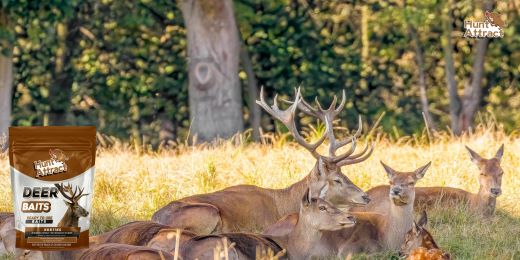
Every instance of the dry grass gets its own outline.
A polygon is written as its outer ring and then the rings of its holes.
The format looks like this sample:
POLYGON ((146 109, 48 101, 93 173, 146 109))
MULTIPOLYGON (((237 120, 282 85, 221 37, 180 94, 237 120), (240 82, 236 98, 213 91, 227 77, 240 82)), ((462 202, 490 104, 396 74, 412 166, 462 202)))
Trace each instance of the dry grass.
MULTIPOLYGON (((186 147, 154 153, 137 154, 130 149, 120 148, 103 149, 99 151, 96 164, 96 178, 92 228, 94 234, 109 230, 129 221, 150 219, 153 212, 170 201, 189 195, 216 190, 229 186, 244 183, 275 188, 285 187, 305 176, 314 163, 313 158, 304 150, 291 143, 286 143, 282 140, 276 140, 275 144, 269 145, 250 144, 238 145, 227 142, 211 147, 186 147)), ((379 136, 376 140, 376 150, 370 159, 358 165, 344 167, 342 171, 363 189, 386 183, 387 179, 378 160, 382 160, 398 170, 412 170, 432 160, 432 165, 424 179, 419 182, 418 186, 449 186, 463 188, 476 193, 478 188, 476 167, 469 160, 464 145, 468 145, 483 155, 489 157, 493 155, 501 143, 506 144, 502 165, 505 171, 503 182, 503 194, 497 201, 498 210, 497 215, 489 219, 482 219, 460 210, 431 210, 429 227, 440 246, 447 250, 457 259, 520 259, 520 173, 520 139, 481 127, 478 133, 460 138, 454 138, 446 134, 437 134, 435 141, 429 142, 426 135, 419 138, 401 138, 394 140, 379 136)), ((0 198, 0 211, 12 211, 8 156, 0 154, 0 198)), ((392 254, 382 254, 375 258, 393 258, 392 254)), ((353 258, 364 259, 362 255, 353 258)))

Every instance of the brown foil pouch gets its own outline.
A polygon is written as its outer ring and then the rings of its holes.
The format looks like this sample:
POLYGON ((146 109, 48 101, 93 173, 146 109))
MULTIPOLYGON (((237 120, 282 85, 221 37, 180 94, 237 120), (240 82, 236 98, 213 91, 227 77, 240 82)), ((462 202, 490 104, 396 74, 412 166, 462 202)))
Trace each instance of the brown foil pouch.
POLYGON ((11 179, 14 203, 16 238, 16 247, 35 250, 69 250, 89 247, 89 231, 93 190, 93 183, 96 147, 96 127, 54 127, 9 127, 9 151, 11 171, 11 179))

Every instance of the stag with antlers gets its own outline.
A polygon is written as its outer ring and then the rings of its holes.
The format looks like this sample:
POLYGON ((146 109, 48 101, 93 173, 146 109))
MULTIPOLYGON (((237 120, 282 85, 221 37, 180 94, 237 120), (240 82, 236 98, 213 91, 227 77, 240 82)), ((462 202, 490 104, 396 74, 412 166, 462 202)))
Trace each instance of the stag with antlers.
POLYGON ((310 152, 316 159, 316 164, 309 174, 298 182, 284 189, 268 189, 250 185, 242 185, 234 186, 208 194, 201 194, 188 197, 172 202, 155 212, 152 219, 162 224, 191 231, 202 235, 223 232, 245 231, 250 232, 262 230, 277 221, 280 217, 299 211, 301 198, 307 189, 316 192, 321 190, 320 194, 310 194, 314 197, 319 197, 331 203, 339 208, 360 204, 367 204, 370 200, 366 194, 341 172, 341 167, 361 162, 369 158, 373 150, 373 145, 368 145, 360 152, 355 154, 357 139, 361 133, 361 121, 357 131, 354 136, 341 140, 336 139, 333 130, 333 121, 345 106, 345 93, 343 92, 342 100, 338 107, 336 96, 328 109, 323 109, 319 102, 316 102, 317 107, 313 107, 301 98, 300 89, 296 89, 296 96, 285 111, 278 107, 276 95, 273 106, 268 105, 265 101, 262 88, 260 100, 256 102, 270 114, 284 124, 294 137, 295 141, 310 152), (316 142, 312 144, 305 141, 296 128, 295 117, 298 108, 307 114, 319 118, 326 126, 326 133, 316 142), (328 138, 329 142, 328 156, 319 154, 316 149, 328 138), (337 150, 351 143, 350 149, 342 154, 336 155, 337 150))
POLYGON ((78 227, 79 217, 87 217, 89 214, 89 212, 79 204, 79 200, 83 197, 90 194, 84 194, 84 188, 78 188, 76 185, 74 192, 71 183, 65 186, 62 184, 55 184, 55 185, 60 193, 66 200, 64 200, 68 208, 66 212, 61 220, 58 225, 58 227, 78 227))

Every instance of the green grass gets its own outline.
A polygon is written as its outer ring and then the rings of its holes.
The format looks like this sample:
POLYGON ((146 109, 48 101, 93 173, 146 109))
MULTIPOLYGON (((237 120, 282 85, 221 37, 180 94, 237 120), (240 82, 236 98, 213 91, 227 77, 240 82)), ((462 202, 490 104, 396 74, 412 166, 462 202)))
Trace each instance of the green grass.
MULTIPOLYGON (((273 188, 282 188, 302 178, 313 166, 314 160, 308 152, 292 143, 274 138, 273 145, 221 143, 215 146, 183 147, 176 150, 167 150, 159 152, 137 153, 128 148, 101 149, 96 160, 96 174, 92 228, 94 234, 110 230, 131 220, 148 220, 155 211, 170 201, 194 194, 216 190, 233 185, 246 183, 273 188)), ((468 145, 486 157, 492 157, 502 142, 506 145, 502 164, 505 174, 503 178, 503 195, 497 199, 497 215, 487 219, 470 214, 463 210, 455 209, 450 210, 438 209, 430 210, 428 227, 440 246, 457 259, 520 259, 520 139, 486 129, 480 129, 477 134, 456 138, 443 134, 436 135, 436 139, 430 142, 426 137, 407 137, 394 140, 379 136, 376 140, 376 150, 370 159, 360 164, 344 167, 343 171, 359 186, 364 189, 387 183, 386 175, 379 163, 381 159, 397 170, 412 170, 432 160, 432 166, 417 186, 449 186, 462 188, 474 192, 478 191, 477 168, 470 161, 464 145, 468 145)), ((12 211, 8 156, 0 154, 0 198, 0 211, 12 211)), ((370 256, 354 256, 354 259, 393 259, 391 252, 370 256)))

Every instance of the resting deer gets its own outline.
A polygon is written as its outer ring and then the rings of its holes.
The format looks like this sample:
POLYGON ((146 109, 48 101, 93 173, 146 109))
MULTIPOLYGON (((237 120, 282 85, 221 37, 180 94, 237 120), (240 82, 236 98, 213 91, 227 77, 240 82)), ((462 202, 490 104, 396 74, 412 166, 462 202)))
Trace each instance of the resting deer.
MULTIPOLYGON (((177 234, 177 230, 165 225, 150 221, 134 221, 126 224, 113 230, 96 236, 90 237, 90 244, 116 243, 140 246, 144 246, 173 253, 176 247, 177 234)), ((187 231, 180 231, 179 236, 179 248, 188 240, 196 236, 195 234, 187 231)))
POLYGON ((142 259, 153 260, 173 260, 174 256, 168 252, 146 247, 112 243, 107 243, 105 244, 95 245, 84 251, 77 259, 80 260, 87 260, 110 259, 140 260, 142 259))
POLYGON ((413 226, 406 234, 404 243, 403 243, 399 252, 399 256, 403 257, 407 257, 408 260, 447 260, 451 259, 450 254, 440 249, 430 233, 426 229, 425 227, 427 223, 427 215, 425 211, 423 211, 418 222, 414 222, 413 226))
POLYGON ((308 190, 301 200, 301 206, 295 226, 288 234, 281 236, 272 236, 244 233, 229 233, 196 237, 184 244, 182 251, 182 256, 186 259, 213 259, 213 248, 224 239, 229 240, 228 244, 234 243, 234 247, 230 251, 234 258, 229 259, 255 259, 257 248, 270 249, 276 254, 282 251, 282 247, 287 249, 287 255, 289 259, 309 259, 315 255, 318 249, 316 246, 321 238, 323 231, 332 231, 353 226, 356 222, 355 218, 348 212, 343 212, 329 203, 319 198, 311 198, 311 194, 308 190))
POLYGON ((60 193, 66 200, 64 200, 68 208, 66 212, 59 223, 58 222, 58 227, 77 227, 79 226, 78 222, 80 217, 87 217, 90 213, 80 205, 79 201, 83 196, 87 196, 89 194, 83 194, 84 188, 79 188, 79 191, 77 185, 73 193, 71 184, 66 185, 68 186, 63 186, 63 184, 55 184, 55 185, 60 193))
POLYGON ((474 194, 464 190, 456 188, 444 187, 422 187, 416 188, 416 210, 423 210, 432 206, 437 203, 443 207, 458 205, 463 204, 467 204, 470 210, 486 216, 494 214, 496 206, 496 198, 502 194, 501 188, 502 176, 504 172, 500 165, 504 150, 504 145, 501 145, 493 158, 489 159, 485 159, 466 146, 471 158, 471 161, 476 164, 480 172, 478 179, 480 186, 478 193, 474 194))
POLYGON ((8 213, 0 212, 0 255, 8 253, 15 253, 15 249, 16 233, 15 228, 14 213, 8 213))
POLYGON ((425 165, 412 172, 398 172, 382 162, 380 162, 388 175, 390 186, 379 186, 371 189, 369 193, 373 201, 377 201, 381 203, 385 209, 382 214, 372 213, 371 212, 354 214, 358 221, 354 227, 334 232, 327 232, 325 235, 327 241, 326 245, 330 246, 341 255, 348 255, 349 253, 366 252, 370 253, 383 250, 390 250, 397 251, 404 240, 405 234, 412 226, 414 220, 413 215, 413 205, 415 197, 415 185, 418 180, 423 178, 431 163, 425 165))
POLYGON ((159 223, 191 231, 201 235, 222 232, 233 232, 240 231, 251 232, 264 229, 268 226, 287 214, 298 212, 301 198, 309 186, 313 191, 322 190, 322 194, 312 194, 323 198, 340 208, 355 204, 365 204, 369 202, 368 196, 340 171, 342 166, 358 163, 368 159, 374 148, 367 145, 364 150, 354 155, 356 139, 361 133, 361 122, 354 137, 343 140, 338 140, 334 137, 332 122, 345 106, 345 92, 340 105, 336 107, 336 96, 328 109, 324 110, 318 102, 316 108, 312 107, 301 98, 299 88, 296 92, 296 97, 288 109, 280 110, 275 97, 272 108, 265 102, 262 88, 261 99, 256 102, 270 114, 284 124, 292 134, 296 142, 308 150, 316 159, 316 164, 309 174, 298 182, 284 189, 270 189, 249 185, 240 185, 227 188, 213 193, 190 196, 170 203, 154 213, 152 219, 159 223), (326 124, 326 133, 314 144, 308 144, 296 129, 295 118, 298 107, 305 113, 316 117, 326 124), (320 155, 316 150, 324 141, 327 136, 329 140, 329 156, 320 155), (352 144, 349 150, 342 154, 336 155, 338 149, 348 144, 352 144))

